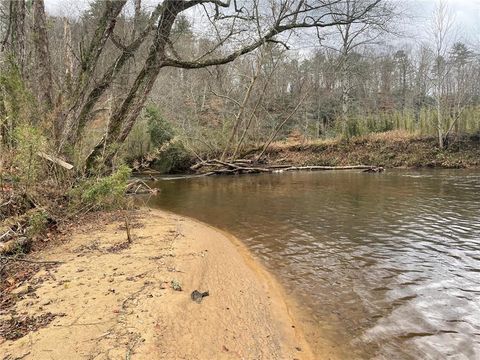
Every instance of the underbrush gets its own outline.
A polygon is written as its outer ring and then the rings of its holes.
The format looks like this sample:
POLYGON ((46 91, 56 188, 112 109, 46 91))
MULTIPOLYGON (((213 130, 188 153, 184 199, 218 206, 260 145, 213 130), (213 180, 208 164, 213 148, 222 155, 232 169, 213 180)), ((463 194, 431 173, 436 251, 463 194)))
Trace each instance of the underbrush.
POLYGON ((130 207, 131 203, 126 194, 131 169, 126 166, 121 166, 109 176, 84 179, 74 179, 73 175, 61 174, 48 169, 50 165, 40 162, 30 168, 30 172, 19 173, 17 169, 17 157, 13 157, 10 168, 2 171, 0 179, 0 256, 11 255, 17 255, 28 252, 35 243, 41 238, 44 242, 50 236, 54 235, 58 225, 76 221, 78 217, 92 211, 124 209, 130 207), (60 177, 64 182, 59 182, 60 177))
POLYGON ((131 169, 125 165, 122 165, 114 172, 109 176, 83 180, 75 187, 71 189, 69 193, 70 199, 70 207, 74 212, 78 209, 101 210, 112 210, 125 208, 129 206, 129 200, 125 195, 129 179, 131 174, 131 169))

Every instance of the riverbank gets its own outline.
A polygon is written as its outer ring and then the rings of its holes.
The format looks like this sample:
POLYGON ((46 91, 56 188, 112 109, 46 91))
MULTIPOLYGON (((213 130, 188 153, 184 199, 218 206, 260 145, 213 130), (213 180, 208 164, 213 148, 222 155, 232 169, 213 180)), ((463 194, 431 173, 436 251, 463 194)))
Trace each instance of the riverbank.
MULTIPOLYGON (((286 163, 298 166, 346 166, 360 164, 390 168, 467 168, 480 166, 480 136, 466 136, 453 141, 445 150, 440 150, 437 146, 436 137, 415 135, 399 131, 390 131, 392 132, 379 133, 343 140, 336 139, 311 141, 305 142, 290 141, 273 143, 265 153, 265 161, 269 164, 279 164, 286 163)), ((246 153, 246 158, 255 157, 260 150, 256 149, 246 153)))
MULTIPOLYGON (((440 150, 437 145, 438 141, 436 137, 414 134, 404 131, 390 131, 343 139, 338 138, 330 139, 304 140, 297 138, 274 142, 263 152, 263 145, 244 150, 236 160, 235 165, 259 168, 286 166, 298 167, 313 166, 344 167, 363 165, 372 167, 395 168, 475 168, 480 167, 480 134, 472 135, 465 135, 449 140, 445 149, 440 150)), ((151 170, 161 173, 172 173, 182 174, 191 172, 200 173, 210 172, 214 169, 223 174, 235 174, 234 167, 225 167, 222 173, 219 162, 208 170, 204 165, 221 159, 222 149, 212 149, 208 154, 187 153, 179 160, 173 163, 167 158, 152 160, 137 160, 144 165, 141 169, 132 164, 135 172, 140 173, 147 173, 151 170), (165 167, 165 161, 171 165, 165 167)), ((232 161, 227 155, 226 162, 232 161)))
MULTIPOLYGON (((9 300, 3 299, 0 315, 0 352, 8 358, 37 359, 91 358, 96 359, 149 359, 153 358, 176 359, 236 359, 240 358, 285 359, 314 359, 300 325, 292 315, 283 295, 283 291, 273 278, 247 254, 246 250, 224 233, 194 220, 155 210, 143 209, 135 212, 92 215, 60 242, 32 255, 30 261, 51 261, 55 263, 25 263, 25 269, 31 264, 36 272, 21 282, 12 281, 9 300), (210 293, 199 304, 191 299, 191 294, 195 290, 210 293), (131 234, 131 242, 127 238, 127 226, 131 234), (126 228, 125 215, 130 219, 126 228)), ((325 355, 331 355, 327 349, 325 355)))

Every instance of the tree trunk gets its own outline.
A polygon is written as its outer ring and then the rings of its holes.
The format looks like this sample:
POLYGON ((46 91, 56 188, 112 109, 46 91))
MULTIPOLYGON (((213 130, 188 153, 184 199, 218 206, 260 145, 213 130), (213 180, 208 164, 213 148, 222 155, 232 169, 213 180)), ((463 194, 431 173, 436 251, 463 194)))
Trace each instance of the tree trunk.
POLYGON ((140 27, 141 6, 141 4, 142 0, 134 0, 134 27, 132 35, 132 40, 134 39, 140 27))
POLYGON ((53 85, 48 36, 47 32, 46 23, 44 0, 34 0, 33 6, 34 8, 34 24, 33 29, 34 31, 33 38, 35 46, 36 61, 37 65, 36 68, 38 72, 38 79, 40 87, 38 91, 40 100, 45 106, 47 110, 52 108, 53 102, 53 85))
MULTIPOLYGON (((146 39, 156 21, 160 15, 162 8, 160 3, 151 14, 149 21, 142 31, 135 30, 136 38, 132 38, 131 43, 123 48, 122 52, 106 71, 101 78, 90 91, 83 102, 79 107, 77 111, 70 114, 70 122, 77 124, 67 132, 63 133, 63 143, 76 143, 78 139, 81 135, 86 125, 90 119, 93 108, 105 91, 112 85, 113 81, 117 76, 122 71, 124 67, 135 54, 137 49, 141 46, 146 39)), ((127 100, 123 97, 120 102, 116 102, 114 108, 121 107, 122 103, 127 100)), ((140 12, 135 15, 140 17, 140 12)), ((127 92, 126 88, 121 91, 127 92)))
POLYGON ((66 143, 71 139, 73 134, 77 132, 79 123, 78 114, 83 105, 87 93, 89 89, 94 71, 95 71, 98 60, 103 51, 105 44, 112 34, 116 24, 116 20, 127 0, 120 0, 116 1, 105 1, 105 9, 98 23, 97 27, 88 47, 81 57, 80 62, 80 70, 79 74, 75 80, 75 87, 73 91, 71 105, 66 118, 65 125, 63 129, 62 138, 59 145, 60 152, 66 143))
POLYGON ((97 166, 105 164, 110 167, 110 165, 120 146, 128 136, 154 84, 160 70, 164 66, 165 52, 165 48, 175 19, 183 4, 174 0, 168 0, 163 3, 164 7, 160 18, 158 24, 154 39, 144 66, 137 77, 124 101, 118 106, 115 109, 109 120, 109 127, 107 132, 97 144, 88 156, 86 160, 86 169, 87 174, 92 174, 97 166), (102 162, 97 161, 103 156, 102 162))
POLYGON ((402 116, 404 115, 406 104, 407 83, 407 69, 405 63, 402 63, 402 87, 401 110, 402 116))
POLYGON ((287 122, 293 117, 300 107, 305 99, 309 95, 309 91, 307 90, 305 94, 300 100, 292 112, 276 127, 274 131, 269 138, 265 143, 260 154, 256 157, 256 161, 260 160, 263 155, 266 151, 270 145, 275 139, 280 131, 287 122))
MULTIPOLYGON (((125 98, 124 94, 128 92, 128 86, 131 79, 130 75, 133 64, 133 62, 130 55, 133 55, 134 51, 130 51, 130 54, 125 54, 129 57, 125 62, 125 64, 121 70, 118 75, 118 79, 112 90, 115 95, 115 105, 120 105, 125 98)), ((128 34, 128 28, 124 31, 125 33, 124 38, 129 40, 130 42, 134 42, 136 37, 140 30, 141 3, 141 0, 134 0, 134 10, 133 27, 130 34, 128 34)))
POLYGON ((443 122, 442 118, 441 103, 441 99, 439 93, 437 96, 437 126, 438 144, 440 149, 444 149, 444 141, 442 127, 442 122, 443 122))
POLYGON ((11 52, 14 56, 22 77, 25 75, 24 71, 25 66, 26 50, 25 25, 26 9, 26 5, 24 0, 16 0, 14 1, 10 1, 10 19, 9 17, 10 25, 9 23, 10 31, 10 48, 11 52))
POLYGON ((341 72, 341 80, 342 94, 341 98, 342 116, 342 122, 341 127, 342 135, 345 136, 347 135, 347 128, 349 109, 349 86, 348 71, 347 56, 345 53, 344 57, 341 72))
POLYGON ((72 78, 74 70, 74 65, 72 47, 73 49, 71 29, 69 21, 67 18, 63 18, 64 28, 64 45, 63 43, 64 58, 66 85, 66 89, 69 94, 72 89, 72 78))
POLYGON ((220 159, 222 161, 224 160, 229 149, 237 133, 244 114, 247 103, 250 98, 253 88, 258 77, 261 65, 259 65, 256 72, 254 73, 250 83, 245 94, 237 114, 235 118, 235 122, 230 136, 226 144, 223 152, 220 159))
MULTIPOLYGON (((258 108, 261 104, 265 95, 268 86, 275 72, 277 66, 279 62, 276 62, 271 70, 269 74, 264 80, 264 85, 259 96, 258 97, 253 109, 247 122, 245 128, 239 141, 238 142, 236 147, 231 158, 231 161, 235 160, 235 158, 240 150, 242 144, 250 127, 255 116, 256 112, 258 108)), ((260 75, 260 71, 263 64, 263 58, 264 54, 263 53, 258 62, 258 66, 256 76, 260 75)))

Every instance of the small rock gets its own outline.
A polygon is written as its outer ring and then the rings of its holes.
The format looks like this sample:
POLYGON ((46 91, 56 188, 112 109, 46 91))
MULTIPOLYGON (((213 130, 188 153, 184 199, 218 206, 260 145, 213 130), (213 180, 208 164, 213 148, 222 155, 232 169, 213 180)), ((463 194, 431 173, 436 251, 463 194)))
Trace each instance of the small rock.
POLYGON ((196 302, 199 303, 201 303, 204 297, 209 296, 209 291, 201 292, 197 290, 194 290, 191 294, 191 299, 196 302))
POLYGON ((180 282, 176 280, 172 280, 171 283, 171 288, 172 286, 173 290, 178 291, 182 291, 182 288, 180 282))

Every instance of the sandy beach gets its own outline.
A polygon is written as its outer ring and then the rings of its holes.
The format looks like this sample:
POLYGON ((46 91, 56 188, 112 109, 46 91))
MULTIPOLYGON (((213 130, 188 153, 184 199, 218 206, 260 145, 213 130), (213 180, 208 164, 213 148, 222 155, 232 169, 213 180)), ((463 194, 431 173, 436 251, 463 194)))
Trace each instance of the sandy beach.
POLYGON ((128 213, 131 242, 127 241, 124 217, 98 219, 75 228, 62 244, 34 254, 33 259, 58 261, 62 264, 44 267, 28 281, 11 291, 18 295, 16 303, 0 312, 0 320, 5 324, 10 319, 30 319, 32 330, 8 340, 0 339, 1 359, 315 359, 301 328, 287 303, 283 291, 274 278, 257 263, 239 241, 228 234, 195 220, 156 210, 143 209, 128 213), (195 290, 210 293, 200 302, 192 301, 191 294, 195 290))

